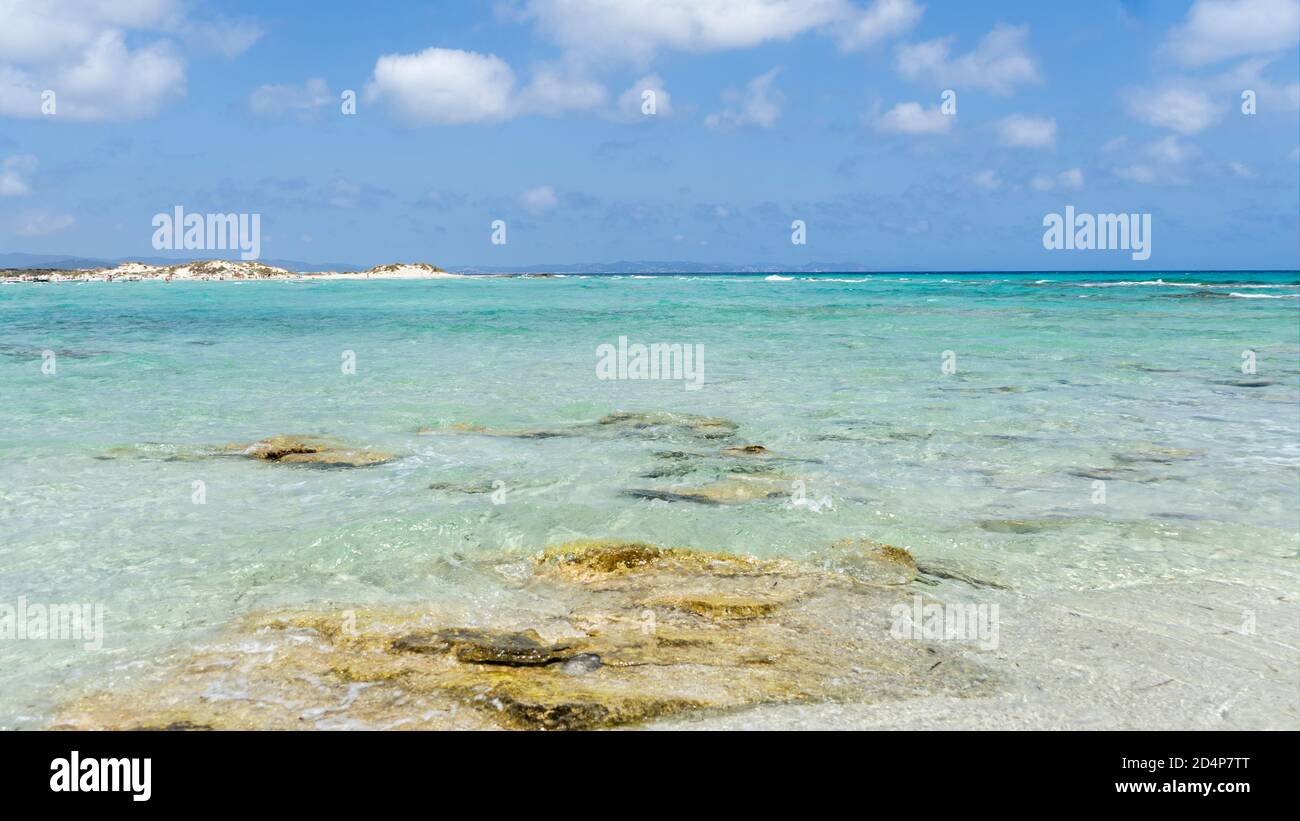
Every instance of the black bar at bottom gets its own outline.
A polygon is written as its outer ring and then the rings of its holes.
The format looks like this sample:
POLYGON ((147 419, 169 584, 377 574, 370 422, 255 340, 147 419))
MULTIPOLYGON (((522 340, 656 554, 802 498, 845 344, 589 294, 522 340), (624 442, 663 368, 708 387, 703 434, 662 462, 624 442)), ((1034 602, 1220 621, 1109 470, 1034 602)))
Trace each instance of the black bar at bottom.
POLYGON ((1193 798, 1207 808, 1230 808, 1261 797, 1276 803, 1293 791, 1296 734, 1247 732, 869 733, 630 733, 157 733, 10 733, 0 736, 0 766, 9 801, 27 799, 36 807, 151 809, 293 808, 338 811, 347 806, 376 808, 409 801, 437 814, 457 812, 463 801, 483 811, 604 813, 612 809, 720 804, 731 809, 781 798, 810 805, 837 804, 845 810, 871 812, 900 802, 927 811, 944 807, 991 811, 1013 807, 1049 811, 1097 806, 1124 807, 1154 803, 1180 807, 1193 798))

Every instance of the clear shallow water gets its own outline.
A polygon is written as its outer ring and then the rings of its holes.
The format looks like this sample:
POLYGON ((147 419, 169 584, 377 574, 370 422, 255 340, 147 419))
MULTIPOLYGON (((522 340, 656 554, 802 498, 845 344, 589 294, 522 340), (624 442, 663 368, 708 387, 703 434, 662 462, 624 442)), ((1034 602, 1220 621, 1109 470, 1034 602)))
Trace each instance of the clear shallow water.
POLYGON ((0 602, 103 603, 106 614, 105 650, 87 653, 76 642, 0 641, 0 726, 40 726, 54 705, 85 686, 128 679, 134 662, 178 651, 250 610, 289 604, 443 600, 482 610, 502 605, 501 594, 447 571, 449 562, 583 536, 627 538, 768 556, 812 557, 837 538, 863 536, 906 546, 924 561, 944 561, 1032 596, 1114 589, 1155 580, 1228 580, 1294 594, 1300 525, 1300 288, 1291 274, 896 275, 597 277, 400 282, 100 283, 0 287, 0 389, 6 416, 0 435, 0 602), (798 461, 779 466, 817 504, 797 506, 784 499, 720 507, 628 499, 624 489, 667 486, 674 480, 642 478, 665 448, 705 453, 719 446, 683 438, 522 439, 415 433, 419 427, 469 422, 497 428, 543 428, 593 420, 616 410, 722 415, 741 425, 735 443, 757 443, 798 461), (277 433, 321 434, 402 454, 396 462, 360 470, 314 470, 240 461, 97 460, 111 448, 152 443, 203 445, 246 442, 277 433), (696 392, 675 381, 601 381, 596 378, 597 345, 629 340, 704 345, 705 385, 696 392), (504 482, 507 499, 430 489, 430 483, 473 484, 504 482), (1106 484, 1106 504, 1094 504, 1094 480, 1076 473, 1121 467, 1136 471, 1106 484), (1194 453, 1168 463, 1116 461, 1155 446, 1194 453), (1034 521, 1033 533, 1002 532, 993 521, 1034 521), (41 351, 57 353, 57 374, 41 374, 41 351), (1256 352, 1257 375, 1240 372, 1245 350, 1256 352), (195 480, 206 483, 206 505, 190 501, 195 480), (341 373, 343 351, 356 354, 356 374, 341 373), (944 351, 955 354, 956 373, 942 372, 944 351), (1255 388, 1232 384, 1248 377, 1272 382, 1255 388))

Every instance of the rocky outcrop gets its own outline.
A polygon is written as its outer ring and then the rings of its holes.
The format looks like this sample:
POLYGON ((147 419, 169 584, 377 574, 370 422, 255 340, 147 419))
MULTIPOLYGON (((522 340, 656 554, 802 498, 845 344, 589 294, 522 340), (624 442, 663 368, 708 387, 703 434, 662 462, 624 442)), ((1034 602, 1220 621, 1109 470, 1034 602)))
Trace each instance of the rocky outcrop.
POLYGON ((699 485, 678 485, 654 488, 634 488, 623 491, 623 495, 631 498, 675 502, 689 502, 706 505, 735 505, 758 501, 786 498, 791 495, 792 485, 790 481, 773 476, 738 475, 699 485))
POLYGON ((111 448, 94 457, 101 460, 131 459, 171 461, 198 461, 221 457, 239 456, 272 463, 332 468, 363 467, 381 464, 396 458, 394 454, 379 450, 349 446, 332 439, 309 435, 291 435, 273 436, 247 444, 231 444, 216 446, 201 446, 152 443, 111 448))
POLYGON ((911 603, 913 592, 898 584, 900 568, 915 567, 903 550, 844 545, 836 551, 866 550, 867 559, 848 574, 802 564, 632 542, 585 541, 558 545, 532 559, 520 593, 532 609, 497 608, 493 622, 468 625, 425 605, 349 610, 297 610, 258 614, 180 663, 166 663, 122 690, 92 694, 62 708, 53 726, 61 728, 243 728, 580 729, 613 727, 676 715, 828 700, 879 702, 929 695, 986 695, 994 684, 986 673, 946 645, 891 635, 892 612, 911 603))
POLYGON ((228 445, 222 451, 259 460, 281 464, 304 465, 319 467, 365 467, 384 463, 396 457, 392 453, 370 449, 349 447, 330 439, 312 436, 292 435, 277 435, 246 445, 228 445))
POLYGON ((451 423, 433 427, 422 427, 417 432, 421 434, 466 434, 526 439, 541 439, 578 436, 597 437, 618 436, 641 439, 674 439, 715 440, 733 437, 740 426, 725 418, 663 412, 636 413, 619 411, 602 417, 594 422, 586 422, 548 428, 500 429, 469 423, 451 423))

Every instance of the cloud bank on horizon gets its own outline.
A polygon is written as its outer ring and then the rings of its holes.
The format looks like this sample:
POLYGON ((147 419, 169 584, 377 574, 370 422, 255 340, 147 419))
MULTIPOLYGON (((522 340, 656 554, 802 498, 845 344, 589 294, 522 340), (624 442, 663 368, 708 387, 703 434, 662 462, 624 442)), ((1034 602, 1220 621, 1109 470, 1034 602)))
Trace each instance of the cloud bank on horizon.
POLYGON ((1175 268, 1297 268, 1300 168, 1300 0, 1111 0, 1069 10, 1018 0, 981 4, 910 0, 514 0, 465 4, 394 3, 352 12, 321 11, 315 3, 205 3, 194 0, 0 0, 0 250, 100 257, 152 256, 150 217, 179 205, 194 213, 260 213, 264 253, 272 257, 373 264, 398 259, 487 266, 663 259, 797 266, 821 261, 890 269, 1175 268), (1122 256, 1052 254, 1041 243, 1043 217, 1070 204, 1081 212, 1151 214, 1154 254, 1141 264, 1122 256))

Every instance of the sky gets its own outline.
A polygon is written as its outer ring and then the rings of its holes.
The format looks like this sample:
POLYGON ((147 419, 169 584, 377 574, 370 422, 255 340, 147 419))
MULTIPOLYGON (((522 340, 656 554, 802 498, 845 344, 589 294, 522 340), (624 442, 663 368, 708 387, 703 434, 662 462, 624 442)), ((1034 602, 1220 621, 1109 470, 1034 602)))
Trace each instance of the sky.
POLYGON ((262 257, 367 266, 401 260, 484 268, 664 259, 723 265, 855 265, 877 270, 1296 269, 1300 247, 1300 0, 1093 0, 1085 3, 943 0, 509 0, 501 2, 215 2, 203 0, 0 0, 0 251, 104 258, 155 257, 153 216, 171 212, 260 214, 262 257), (1048 250, 1043 220, 1069 206, 1076 212, 1150 214, 1150 259, 1119 250, 1048 250), (497 219, 505 223, 505 243, 492 242, 497 219))

